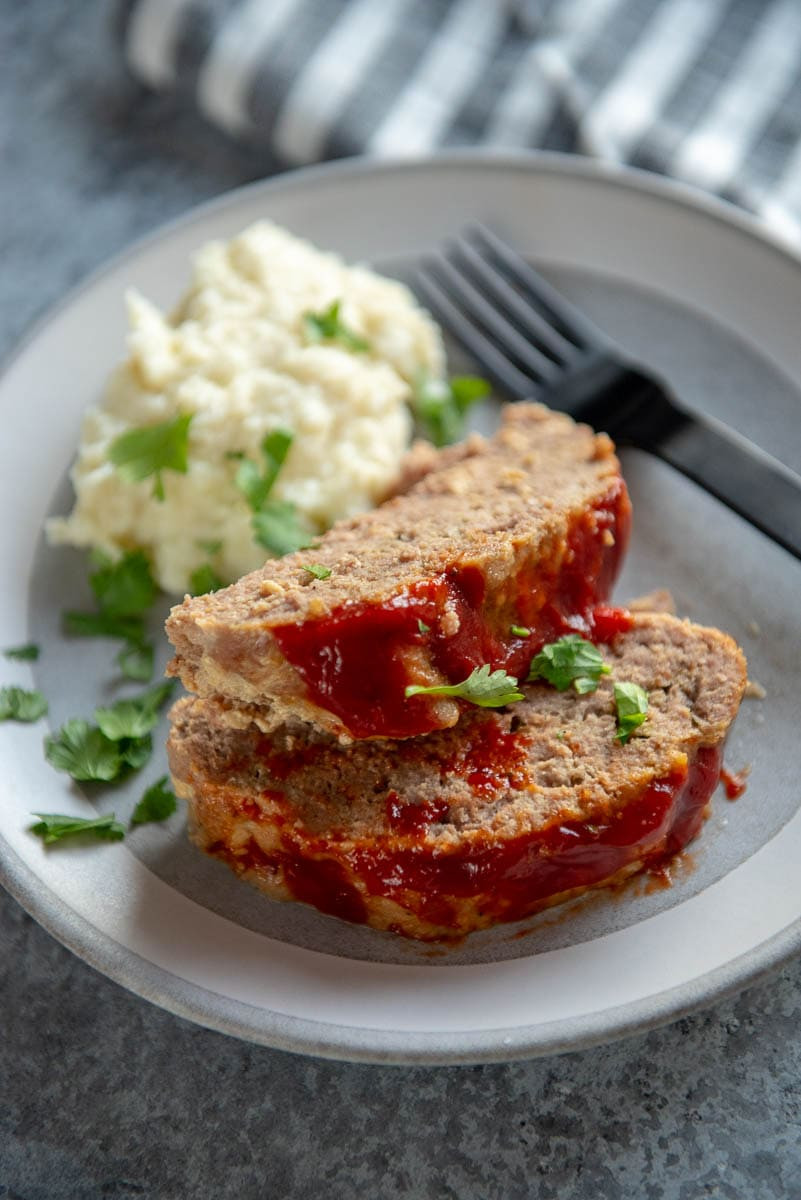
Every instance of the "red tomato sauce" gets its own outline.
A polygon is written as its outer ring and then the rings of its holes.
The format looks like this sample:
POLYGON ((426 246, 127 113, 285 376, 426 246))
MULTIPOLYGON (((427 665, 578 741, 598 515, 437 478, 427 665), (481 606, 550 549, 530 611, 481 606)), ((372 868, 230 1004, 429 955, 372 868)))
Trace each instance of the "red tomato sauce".
POLYGON ((336 715, 353 737, 407 738, 431 731, 443 725, 434 704, 426 696, 405 697, 405 688, 417 678, 411 671, 414 657, 423 651, 450 683, 460 683, 477 667, 487 663, 518 678, 526 675, 530 661, 542 645, 572 631, 601 640, 627 627, 627 614, 604 605, 618 572, 630 531, 630 504, 623 480, 617 480, 603 501, 574 521, 565 545, 554 546, 550 563, 540 561, 522 569, 500 594, 488 591, 482 571, 468 565, 422 581, 381 605, 346 605, 325 618, 277 627, 273 633, 281 652, 303 678, 310 700, 336 715), (512 634, 511 625, 527 628, 531 632, 524 638, 512 634))

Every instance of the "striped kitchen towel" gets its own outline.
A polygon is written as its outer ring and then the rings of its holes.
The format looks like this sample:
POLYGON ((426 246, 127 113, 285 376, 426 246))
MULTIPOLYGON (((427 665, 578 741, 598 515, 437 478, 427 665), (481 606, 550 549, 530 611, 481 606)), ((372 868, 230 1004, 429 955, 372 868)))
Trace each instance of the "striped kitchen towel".
POLYGON ((153 89, 174 91, 233 137, 265 146, 288 165, 362 153, 415 157, 446 147, 510 149, 537 148, 578 152, 639 166, 700 185, 762 215, 787 236, 801 243, 801 0, 124 0, 118 12, 126 59, 134 75, 153 89))

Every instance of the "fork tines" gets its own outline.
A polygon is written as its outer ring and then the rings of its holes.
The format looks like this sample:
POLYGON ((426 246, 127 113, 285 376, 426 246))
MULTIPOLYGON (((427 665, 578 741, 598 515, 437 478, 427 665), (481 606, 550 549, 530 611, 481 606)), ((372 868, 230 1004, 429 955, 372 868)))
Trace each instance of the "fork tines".
POLYGON ((533 268, 482 225, 473 224, 459 236, 452 238, 441 252, 426 256, 418 275, 419 289, 440 319, 506 391, 519 398, 529 397, 555 383, 566 370, 604 341, 598 330, 569 304, 533 268))

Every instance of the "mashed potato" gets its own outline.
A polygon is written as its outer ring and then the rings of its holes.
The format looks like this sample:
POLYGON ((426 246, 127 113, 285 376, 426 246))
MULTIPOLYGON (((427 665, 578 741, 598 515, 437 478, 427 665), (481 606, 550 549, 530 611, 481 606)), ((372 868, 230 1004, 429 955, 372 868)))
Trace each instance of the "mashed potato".
POLYGON ((234 482, 238 463, 231 455, 242 453, 261 464, 260 444, 267 433, 280 427, 293 433, 293 443, 270 497, 291 502, 316 530, 373 505, 394 481, 411 434, 410 385, 420 369, 438 377, 444 375, 444 354, 438 329, 405 287, 363 268, 351 267, 267 222, 257 223, 228 244, 210 243, 197 254, 191 286, 171 319, 137 293, 129 294, 128 358, 112 375, 101 404, 87 413, 72 478, 77 499, 71 515, 48 523, 51 542, 98 547, 113 555, 137 545, 150 553, 157 582, 168 592, 185 592, 192 571, 208 561, 223 580, 232 580, 261 565, 267 553, 253 538, 250 509, 234 482), (188 473, 165 470, 163 503, 153 496, 153 480, 127 483, 108 459, 111 442, 126 431, 171 420, 190 413, 188 473), (352 352, 333 342, 308 344, 303 315, 323 312, 339 300, 342 323, 369 343, 367 353, 352 352))

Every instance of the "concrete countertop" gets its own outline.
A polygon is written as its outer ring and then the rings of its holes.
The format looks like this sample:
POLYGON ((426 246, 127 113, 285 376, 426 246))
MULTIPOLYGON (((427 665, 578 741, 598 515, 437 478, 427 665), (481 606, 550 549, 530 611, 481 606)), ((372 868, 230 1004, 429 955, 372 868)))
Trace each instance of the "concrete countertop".
MULTIPOLYGON (((663 1029, 606 1047, 529 1063, 467 1068, 381 1068, 309 1060, 241 1043, 178 1019, 125 992, 61 948, 4 893, 0 895, 0 1195, 8 1200, 99 1200, 111 1197, 345 1197, 557 1198, 674 1200, 801 1197, 801 962, 749 991, 663 1029)), ((112 55, 107 6, 32 1, 6 9, 0 31, 2 137, 1 210, 0 353, 8 354, 29 323, 100 262, 139 236, 208 197, 277 169, 264 155, 251 155, 131 84, 112 55)))

